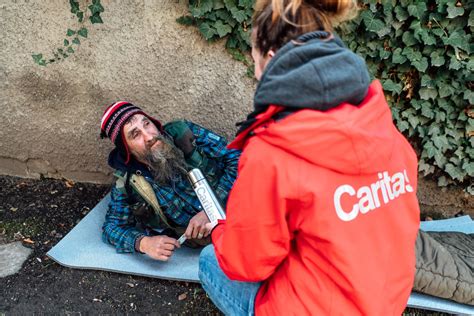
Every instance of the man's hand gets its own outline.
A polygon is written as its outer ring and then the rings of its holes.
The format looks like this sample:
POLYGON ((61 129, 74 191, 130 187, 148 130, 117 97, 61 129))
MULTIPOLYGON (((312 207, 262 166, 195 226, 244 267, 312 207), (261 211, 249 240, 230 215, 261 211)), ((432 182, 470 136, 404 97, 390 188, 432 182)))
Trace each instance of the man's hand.
POLYGON ((204 211, 202 211, 198 213, 191 219, 185 232, 185 236, 189 239, 201 239, 208 236, 210 232, 209 225, 205 225, 211 222, 210 221, 204 211))
POLYGON ((175 249, 180 247, 180 246, 176 239, 166 236, 154 236, 152 237, 145 237, 140 241, 139 248, 140 251, 145 253, 154 259, 162 261, 168 261, 172 254, 175 249))

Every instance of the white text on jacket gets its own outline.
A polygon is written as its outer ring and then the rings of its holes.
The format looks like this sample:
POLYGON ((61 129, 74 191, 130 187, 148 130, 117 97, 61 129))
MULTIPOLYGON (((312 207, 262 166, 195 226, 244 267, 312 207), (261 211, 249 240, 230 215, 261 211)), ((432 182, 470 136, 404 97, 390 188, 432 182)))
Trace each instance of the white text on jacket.
POLYGON ((337 188, 334 194, 334 204, 336 212, 339 218, 344 221, 350 221, 354 219, 358 216, 359 212, 363 214, 381 207, 381 203, 386 204, 404 194, 408 192, 414 192, 413 187, 410 185, 406 170, 402 171, 389 176, 388 172, 378 173, 378 181, 367 186, 362 186, 356 191, 351 185, 347 184, 342 185, 337 188), (340 201, 344 198, 348 198, 344 195, 352 196, 356 196, 358 200, 353 205, 351 210, 344 210, 340 201), (381 193, 382 201, 380 199, 380 195, 381 193))

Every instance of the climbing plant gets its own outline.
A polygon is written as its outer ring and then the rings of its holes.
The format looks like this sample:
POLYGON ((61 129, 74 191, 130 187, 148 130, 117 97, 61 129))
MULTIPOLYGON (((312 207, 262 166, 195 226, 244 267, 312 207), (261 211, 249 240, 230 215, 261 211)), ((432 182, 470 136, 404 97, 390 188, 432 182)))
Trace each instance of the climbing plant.
POLYGON ((87 22, 91 24, 104 23, 100 15, 100 14, 104 12, 104 8, 101 4, 100 0, 93 0, 89 5, 82 8, 81 7, 78 0, 69 0, 70 8, 70 12, 76 17, 80 27, 74 28, 68 28, 65 33, 65 37, 61 47, 55 48, 50 56, 45 56, 41 53, 33 54, 32 57, 35 63, 42 66, 56 62, 66 58, 75 52, 81 43, 81 41, 87 39, 88 35, 87 22))
MULTIPOLYGON (((473 195, 474 187, 471 182, 474 176, 474 73, 472 33, 474 25, 473 0, 431 0, 427 1, 411 0, 359 0, 360 10, 358 17, 336 29, 347 45, 366 60, 371 75, 381 81, 398 128, 411 140, 419 154, 419 171, 426 176, 435 176, 440 186, 456 183, 463 185, 473 195)), ((180 24, 195 25, 207 41, 225 38, 227 47, 235 58, 251 64, 245 54, 250 48, 250 29, 253 0, 189 0, 189 14, 177 20, 180 24)))

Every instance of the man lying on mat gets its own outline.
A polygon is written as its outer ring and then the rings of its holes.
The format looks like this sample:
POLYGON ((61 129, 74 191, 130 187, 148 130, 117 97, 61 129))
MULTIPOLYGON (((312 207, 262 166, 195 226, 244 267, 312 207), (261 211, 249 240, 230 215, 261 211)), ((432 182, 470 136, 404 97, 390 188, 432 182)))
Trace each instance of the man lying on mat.
POLYGON ((116 147, 109 154, 108 164, 115 170, 116 182, 111 191, 111 199, 103 227, 103 240, 115 246, 118 253, 136 252, 145 253, 157 260, 167 261, 179 243, 176 239, 184 233, 188 239, 187 244, 191 246, 204 245, 210 242, 208 229, 205 225, 209 221, 187 178, 187 171, 198 167, 204 174, 223 206, 237 174, 237 167, 240 151, 226 149, 227 143, 224 138, 196 124, 186 121, 174 121, 164 125, 129 102, 121 101, 112 104, 105 110, 101 122, 101 138, 110 138, 116 147))

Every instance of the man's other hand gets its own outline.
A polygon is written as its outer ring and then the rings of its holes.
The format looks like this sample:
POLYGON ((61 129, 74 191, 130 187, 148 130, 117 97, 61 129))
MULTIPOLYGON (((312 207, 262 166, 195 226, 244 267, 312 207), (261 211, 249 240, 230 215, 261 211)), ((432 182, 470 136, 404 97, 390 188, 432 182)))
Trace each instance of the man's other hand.
POLYGON ((208 236, 210 232, 210 231, 207 224, 210 223, 210 222, 207 216, 204 211, 200 211, 202 212, 197 213, 190 221, 185 232, 185 236, 189 239, 201 239, 208 236))
POLYGON ((168 261, 172 254, 175 249, 181 247, 176 239, 166 236, 154 236, 152 237, 145 237, 140 241, 139 250, 145 253, 154 259, 162 261, 168 261))

